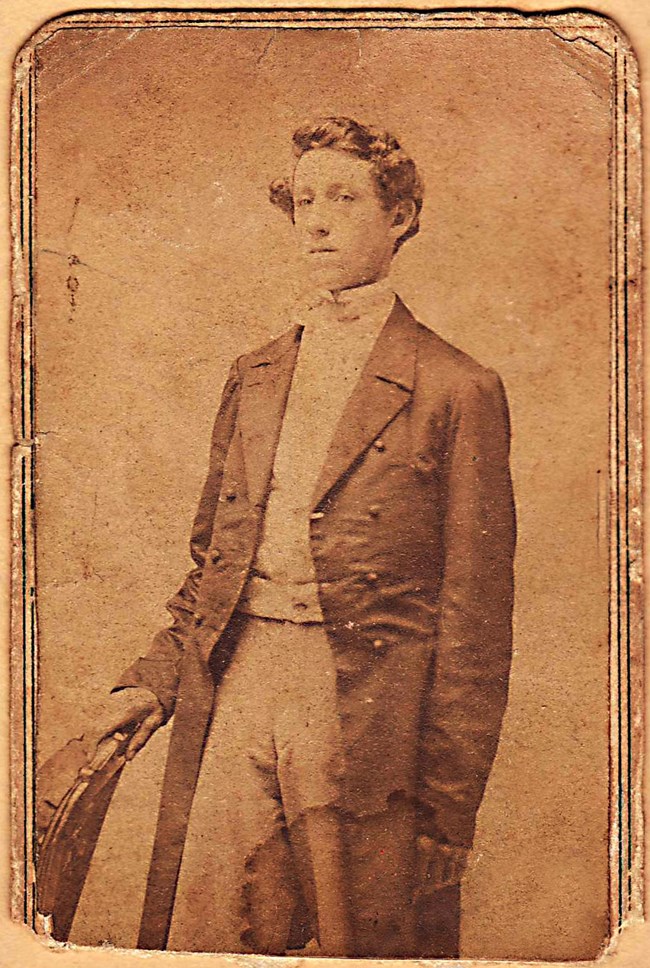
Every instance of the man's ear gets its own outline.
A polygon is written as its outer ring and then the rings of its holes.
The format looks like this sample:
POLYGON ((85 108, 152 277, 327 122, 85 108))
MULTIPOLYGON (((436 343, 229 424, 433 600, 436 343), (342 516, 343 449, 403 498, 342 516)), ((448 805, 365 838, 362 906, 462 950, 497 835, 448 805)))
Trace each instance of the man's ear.
POLYGON ((392 225, 393 232, 392 233, 395 241, 401 237, 410 227, 416 216, 416 208, 415 203, 411 200, 404 200, 397 203, 394 213, 392 225))

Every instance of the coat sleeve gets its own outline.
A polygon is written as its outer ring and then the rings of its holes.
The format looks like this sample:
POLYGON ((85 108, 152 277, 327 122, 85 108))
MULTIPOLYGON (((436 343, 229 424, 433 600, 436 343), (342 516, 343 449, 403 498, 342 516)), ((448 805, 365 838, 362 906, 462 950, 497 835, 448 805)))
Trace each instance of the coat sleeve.
POLYGON ((240 387, 238 370, 236 362, 231 369, 224 388, 212 435, 209 468, 191 533, 190 552, 195 567, 190 571, 180 589, 166 604, 173 619, 171 626, 158 633, 146 655, 136 660, 122 675, 112 691, 135 687, 144 688, 154 693, 162 704, 167 720, 173 714, 178 684, 180 659, 194 631, 194 610, 206 554, 209 547, 225 461, 236 424, 240 387))
POLYGON ((494 759, 507 698, 512 645, 513 573, 516 528, 514 503, 509 466, 510 427, 506 395, 499 376, 492 371, 483 371, 458 393, 453 404, 448 452, 447 503, 444 531, 444 570, 440 601, 439 631, 425 704, 421 738, 420 801, 423 808, 419 833, 440 842, 462 847, 471 847, 477 813, 494 759))

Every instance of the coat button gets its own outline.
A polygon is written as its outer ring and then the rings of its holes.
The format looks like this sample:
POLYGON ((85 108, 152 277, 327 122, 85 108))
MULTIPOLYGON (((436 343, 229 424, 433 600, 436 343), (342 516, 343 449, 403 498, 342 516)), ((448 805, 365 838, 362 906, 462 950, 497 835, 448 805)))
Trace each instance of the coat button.
POLYGON ((369 507, 368 511, 371 517, 376 518, 379 516, 381 508, 380 505, 374 504, 369 507))
POLYGON ((319 511, 315 512, 310 513, 310 520, 314 521, 322 519, 325 515, 323 511, 319 511))
POLYGON ((367 573, 367 577, 370 582, 375 582, 378 580, 378 576, 377 572, 373 571, 371 571, 367 573))
POLYGON ((385 443, 382 438, 377 438, 374 442, 374 446, 377 450, 381 452, 385 451, 386 447, 385 443))
POLYGON ((194 616, 194 622, 196 626, 201 626, 205 620, 205 615, 201 612, 197 612, 194 616))
POLYGON ((375 649, 379 650, 383 648, 384 644, 384 640, 380 638, 374 639, 372 644, 375 649))
POLYGON ((236 500, 237 494, 235 490, 233 489, 228 489, 226 492, 226 500, 230 502, 236 500))
POLYGON ((221 558, 221 554, 219 550, 215 549, 210 552, 210 559, 212 563, 214 563, 218 562, 221 558))

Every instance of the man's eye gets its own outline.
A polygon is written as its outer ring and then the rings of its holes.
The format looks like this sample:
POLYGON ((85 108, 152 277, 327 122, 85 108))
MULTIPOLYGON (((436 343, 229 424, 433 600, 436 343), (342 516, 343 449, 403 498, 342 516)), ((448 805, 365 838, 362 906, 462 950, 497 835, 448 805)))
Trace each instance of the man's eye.
POLYGON ((311 205, 313 201, 311 198, 301 198, 299 199, 298 199, 296 204, 300 207, 305 207, 303 206, 311 205))
POLYGON ((354 196, 349 193, 340 193, 337 198, 340 201, 346 202, 350 202, 354 201, 354 196))

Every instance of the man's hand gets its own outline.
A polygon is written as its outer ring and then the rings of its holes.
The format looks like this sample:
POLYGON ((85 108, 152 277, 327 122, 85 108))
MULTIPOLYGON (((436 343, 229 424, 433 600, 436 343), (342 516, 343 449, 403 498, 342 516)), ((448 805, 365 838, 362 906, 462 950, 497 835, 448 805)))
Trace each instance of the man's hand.
POLYGON ((420 835, 417 839, 416 847, 417 851, 417 880, 416 895, 423 896, 459 883, 466 867, 469 852, 468 848, 441 843, 426 835, 420 835))
POLYGON ((92 757, 98 745, 102 740, 119 731, 132 733, 125 755, 127 760, 131 760, 139 750, 143 748, 155 731, 163 724, 165 716, 162 705, 153 693, 145 689, 128 688, 111 695, 104 706, 99 712, 92 727, 84 733, 84 743, 88 756, 92 757))

